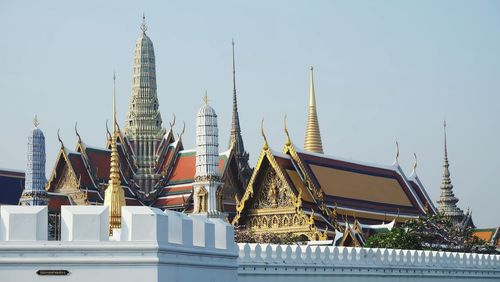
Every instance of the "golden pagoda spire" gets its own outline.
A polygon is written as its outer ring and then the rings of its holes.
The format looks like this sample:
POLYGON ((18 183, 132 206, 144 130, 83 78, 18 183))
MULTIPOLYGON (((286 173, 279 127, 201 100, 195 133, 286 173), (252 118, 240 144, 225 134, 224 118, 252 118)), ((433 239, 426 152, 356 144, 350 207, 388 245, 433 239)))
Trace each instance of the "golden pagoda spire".
POLYGON ((305 141, 304 148, 305 150, 317 153, 323 153, 322 143, 321 138, 318 119, 317 115, 315 93, 314 87, 313 72, 313 68, 311 65, 310 72, 310 87, 309 108, 308 119, 306 131, 305 141))
POLYGON ((124 190, 121 188, 119 164, 119 156, 116 143, 117 141, 116 110, 116 96, 115 75, 113 75, 113 134, 111 144, 111 150, 110 173, 108 186, 105 192, 104 205, 109 207, 109 234, 112 235, 113 229, 121 227, 121 207, 126 205, 125 204, 124 190))

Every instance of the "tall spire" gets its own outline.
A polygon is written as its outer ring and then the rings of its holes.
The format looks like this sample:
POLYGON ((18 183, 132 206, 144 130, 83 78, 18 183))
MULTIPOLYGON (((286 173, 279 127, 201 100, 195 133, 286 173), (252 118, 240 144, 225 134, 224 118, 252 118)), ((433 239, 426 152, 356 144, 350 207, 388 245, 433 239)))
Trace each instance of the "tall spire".
POLYGON ((39 124, 38 118, 35 114, 34 122, 33 120, 34 128, 29 132, 27 147, 27 167, 25 177, 25 188, 20 199, 20 205, 27 205, 32 206, 43 205, 47 205, 48 200, 45 188, 46 179, 45 176, 45 160, 46 156, 45 151, 45 138, 43 132, 38 128, 39 124))
POLYGON ((233 39, 232 44, 232 68, 233 90, 232 116, 230 138, 229 143, 229 147, 234 146, 235 154, 239 155, 243 155, 245 152, 243 141, 241 134, 237 102, 236 80, 235 79, 235 55, 234 48, 235 44, 233 39))
POLYGON ((146 33, 147 28, 145 22, 145 18, 143 14, 143 22, 141 25, 141 33, 136 42, 134 54, 133 69, 133 75, 132 98, 130 103, 124 132, 132 147, 137 167, 134 180, 140 189, 140 196, 144 200, 148 197, 149 193, 157 182, 160 176, 156 173, 155 164, 157 157, 156 148, 166 131, 162 127, 162 121, 159 109, 159 103, 157 95, 156 75, 155 66, 155 57, 153 43, 146 33))
POLYGON ((322 144, 316 106, 315 92, 314 85, 313 71, 313 67, 311 65, 310 72, 310 84, 309 107, 308 120, 307 125, 306 132, 304 149, 313 152, 322 154, 323 152, 322 144))
POLYGON ((121 207, 126 205, 125 201, 124 192, 121 187, 119 163, 119 156, 117 148, 117 135, 118 133, 116 123, 116 87, 115 83, 116 79, 115 74, 113 74, 113 133, 111 145, 110 175, 109 177, 108 186, 105 192, 104 205, 109 207, 109 233, 112 234, 114 228, 121 228, 121 207))
POLYGON ((453 187, 450 176, 448 155, 447 148, 446 122, 446 121, 445 120, 443 125, 444 135, 444 155, 443 174, 440 188, 441 190, 440 197, 437 202, 439 206, 439 212, 444 216, 450 219, 455 223, 459 223, 463 220, 464 215, 463 211, 457 206, 458 198, 456 198, 453 192, 453 187))
POLYGON ((232 41, 232 75, 233 85, 232 118, 230 135, 229 142, 229 148, 234 147, 234 154, 240 170, 242 174, 243 178, 243 184, 246 185, 251 175, 251 170, 248 163, 249 158, 249 154, 245 151, 243 139, 241 133, 241 129, 239 120, 239 116, 237 102, 236 80, 235 75, 235 44, 233 39, 232 41))

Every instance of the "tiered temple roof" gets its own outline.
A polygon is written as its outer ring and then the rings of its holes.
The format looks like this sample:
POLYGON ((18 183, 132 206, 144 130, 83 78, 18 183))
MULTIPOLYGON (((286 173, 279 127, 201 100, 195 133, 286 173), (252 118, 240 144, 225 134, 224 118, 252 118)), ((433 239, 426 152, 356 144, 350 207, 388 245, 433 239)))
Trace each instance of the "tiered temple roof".
MULTIPOLYGON (((400 223, 427 213, 436 213, 436 209, 421 183, 416 175, 411 178, 407 177, 399 165, 377 165, 309 152, 296 148, 290 141, 285 145, 281 153, 270 149, 266 141, 246 192, 238 206, 238 213, 234 220, 235 225, 253 226, 250 221, 254 215, 263 213, 266 208, 275 209, 279 206, 256 206, 252 203, 261 201, 260 196, 269 194, 258 190, 269 189, 265 182, 266 174, 270 173, 281 182, 290 190, 297 204, 295 214, 309 217, 308 228, 315 231, 319 234, 330 231, 329 236, 333 236, 340 222, 353 222, 357 220, 362 224, 378 224, 395 220, 400 223)), ((286 228, 283 223, 279 223, 274 227, 270 226, 262 229, 278 231, 280 227, 286 228)), ((290 230, 294 222, 285 226, 290 230)), ((257 227, 263 224, 255 223, 257 227)))

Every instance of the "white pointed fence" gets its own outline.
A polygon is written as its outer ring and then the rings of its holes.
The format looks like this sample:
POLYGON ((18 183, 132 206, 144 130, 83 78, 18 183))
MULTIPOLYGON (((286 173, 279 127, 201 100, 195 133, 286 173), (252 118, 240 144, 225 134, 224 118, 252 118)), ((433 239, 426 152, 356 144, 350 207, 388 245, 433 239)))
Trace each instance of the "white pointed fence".
POLYGON ((233 228, 227 223, 219 219, 210 219, 146 207, 122 207, 122 229, 115 229, 112 238, 108 236, 108 225, 109 217, 107 207, 97 206, 64 206, 61 211, 61 241, 47 241, 47 207, 1 206, 0 211, 0 282, 49 281, 121 282, 190 281, 270 281, 274 282, 323 281, 500 281, 500 256, 426 251, 310 246, 258 244, 235 244, 233 228))

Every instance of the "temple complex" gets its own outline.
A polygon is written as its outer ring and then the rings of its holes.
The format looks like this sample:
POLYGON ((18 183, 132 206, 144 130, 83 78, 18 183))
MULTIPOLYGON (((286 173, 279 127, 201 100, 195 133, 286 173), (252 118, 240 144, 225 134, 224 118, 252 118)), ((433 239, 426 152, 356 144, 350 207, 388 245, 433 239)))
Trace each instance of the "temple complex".
MULTIPOLYGON (((0 169, 0 204, 17 205, 48 205, 50 230, 56 230, 62 205, 104 205, 109 207, 109 234, 121 226, 121 211, 123 206, 147 206, 178 211, 206 217, 228 219, 232 224, 255 234, 292 234, 307 240, 322 240, 331 239, 343 246, 362 246, 370 235, 424 215, 440 214, 465 227, 474 227, 470 211, 464 213, 458 206, 450 176, 445 123, 444 128, 444 168, 437 209, 433 204, 417 174, 416 154, 412 172, 407 176, 398 162, 399 147, 393 165, 373 164, 324 154, 323 142, 321 137, 316 99, 313 67, 310 68, 309 81, 308 112, 303 149, 294 143, 288 131, 285 115, 284 130, 284 145, 275 151, 268 142, 262 120, 261 129, 263 145, 254 168, 249 166, 249 155, 244 146, 238 111, 236 83, 235 46, 232 41, 232 118, 227 151, 219 152, 218 116, 205 94, 204 102, 196 115, 196 148, 184 149, 183 138, 185 123, 180 133, 174 134, 175 114, 168 128, 164 127, 160 112, 156 81, 155 51, 144 18, 135 44, 132 77, 132 93, 123 132, 117 121, 116 96, 116 78, 113 76, 113 114, 112 131, 108 130, 104 148, 86 145, 75 124, 76 144, 72 149, 64 143, 58 131, 59 149, 55 164, 48 181, 45 177, 45 138, 36 118, 28 139, 26 173, 0 169)), ((500 244, 500 229, 477 230, 478 237, 500 244)))
MULTIPOLYGON (((194 204, 197 200, 193 193, 195 187, 203 177, 199 173, 199 160, 205 157, 197 156, 201 147, 199 143, 196 149, 185 149, 182 141, 185 125, 179 134, 174 135, 175 115, 168 130, 163 127, 157 94, 155 60, 153 44, 147 33, 147 27, 143 17, 140 34, 136 42, 134 54, 132 95, 123 133, 114 116, 113 132, 108 132, 108 139, 104 148, 89 146, 83 140, 75 125, 75 130, 78 140, 73 150, 67 147, 59 136, 61 145, 55 165, 46 187, 50 199, 49 204, 50 213, 58 213, 61 205, 97 205, 108 204, 106 195, 112 191, 124 191, 124 205, 145 205, 165 209, 171 209, 184 212, 191 212, 197 208, 194 204)), ((234 44, 233 46, 233 122, 231 131, 229 148, 223 152, 219 152, 217 147, 210 145, 210 169, 217 174, 216 188, 217 196, 217 210, 231 218, 235 213, 235 195, 241 197, 249 177, 248 153, 246 153, 241 135, 237 106, 234 73, 234 44)), ((216 121, 206 128, 207 132, 217 133, 217 122, 207 109, 216 112, 206 104, 207 115, 198 118, 197 131, 209 121, 216 121)), ((206 139, 217 143, 217 139, 206 139)))

